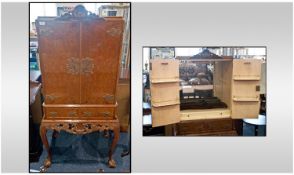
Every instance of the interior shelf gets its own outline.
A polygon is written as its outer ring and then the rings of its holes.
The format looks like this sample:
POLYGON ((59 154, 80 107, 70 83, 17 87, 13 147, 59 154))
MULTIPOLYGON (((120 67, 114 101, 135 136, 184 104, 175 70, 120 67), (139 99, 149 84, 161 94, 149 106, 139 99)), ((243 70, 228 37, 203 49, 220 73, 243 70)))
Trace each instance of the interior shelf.
POLYGON ((152 84, 153 82, 154 84, 157 83, 171 83, 180 82, 179 78, 171 78, 169 79, 156 79, 150 80, 152 84))
POLYGON ((259 98, 253 97, 235 97, 234 96, 233 101, 240 102, 258 102, 259 100, 259 98))
POLYGON ((176 105, 180 104, 180 101, 179 100, 175 100, 173 101, 159 102, 151 102, 153 107, 160 107, 165 106, 176 105))
POLYGON ((250 81, 254 80, 252 81, 260 80, 260 76, 236 76, 236 74, 233 78, 233 80, 247 80, 249 81, 252 80, 250 81))

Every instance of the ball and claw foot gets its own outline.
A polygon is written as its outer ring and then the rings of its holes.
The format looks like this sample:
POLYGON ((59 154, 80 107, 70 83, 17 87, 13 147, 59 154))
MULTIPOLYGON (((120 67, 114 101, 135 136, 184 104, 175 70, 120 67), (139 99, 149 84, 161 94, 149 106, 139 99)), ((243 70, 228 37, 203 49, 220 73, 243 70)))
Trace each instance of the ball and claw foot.
POLYGON ((44 165, 41 167, 40 172, 43 172, 41 173, 46 172, 47 172, 47 169, 51 166, 52 162, 51 164, 51 159, 47 158, 46 159, 44 162, 44 165))
POLYGON ((111 159, 108 161, 108 164, 109 168, 115 168, 116 167, 116 163, 115 160, 111 159))

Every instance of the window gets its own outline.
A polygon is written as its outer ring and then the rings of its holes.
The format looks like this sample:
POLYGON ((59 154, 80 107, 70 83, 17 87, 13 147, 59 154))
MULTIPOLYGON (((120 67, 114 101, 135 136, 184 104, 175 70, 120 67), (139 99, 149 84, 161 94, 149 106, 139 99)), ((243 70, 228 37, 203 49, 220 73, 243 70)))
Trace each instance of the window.
POLYGON ((108 16, 116 16, 117 12, 118 11, 108 11, 108 16))

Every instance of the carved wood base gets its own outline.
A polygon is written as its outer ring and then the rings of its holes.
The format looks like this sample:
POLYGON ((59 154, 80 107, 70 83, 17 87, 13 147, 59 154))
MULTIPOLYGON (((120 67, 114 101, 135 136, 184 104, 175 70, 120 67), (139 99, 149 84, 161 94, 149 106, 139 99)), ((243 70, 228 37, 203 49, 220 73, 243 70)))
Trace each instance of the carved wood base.
POLYGON ((116 162, 112 159, 112 155, 116 147, 117 142, 118 142, 120 130, 120 127, 118 119, 112 120, 77 120, 79 121, 73 120, 53 120, 43 119, 40 126, 40 133, 43 144, 45 147, 47 151, 48 155, 44 163, 43 167, 41 167, 41 172, 46 172, 49 167, 51 166, 52 162, 51 157, 52 157, 50 148, 46 134, 49 129, 59 132, 62 130, 71 133, 78 135, 81 135, 89 133, 96 131, 107 133, 111 130, 114 134, 114 137, 111 146, 109 150, 109 158, 108 165, 111 169, 116 167, 116 162))

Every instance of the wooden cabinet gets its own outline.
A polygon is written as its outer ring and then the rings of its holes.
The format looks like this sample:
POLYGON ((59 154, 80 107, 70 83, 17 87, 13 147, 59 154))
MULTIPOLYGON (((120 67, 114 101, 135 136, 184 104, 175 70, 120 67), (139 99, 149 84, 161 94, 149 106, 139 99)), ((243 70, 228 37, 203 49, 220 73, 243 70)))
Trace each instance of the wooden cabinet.
POLYGON ((232 59, 206 60, 214 63, 213 83, 214 89, 214 96, 217 97, 227 105, 228 108, 180 110, 179 108, 180 104, 179 95, 179 61, 177 60, 154 59, 150 61, 150 71, 152 114, 152 126, 154 127, 183 122, 199 120, 216 119, 229 119, 256 118, 258 117, 260 102, 259 98, 260 90, 261 64, 261 60, 253 59, 232 59))
POLYGON ((120 62, 124 20, 120 17, 113 17, 101 18, 87 12, 83 6, 77 6, 73 12, 60 17, 39 17, 36 22, 39 42, 40 61, 43 83, 45 102, 43 106, 45 112, 41 125, 41 137, 48 152, 48 156, 44 164, 47 169, 51 164, 51 155, 50 150, 46 136, 46 130, 51 129, 59 131, 62 130, 76 134, 84 134, 96 131, 106 131, 113 130, 114 136, 110 150, 108 163, 110 167, 115 167, 115 162, 112 158, 112 154, 119 137, 119 122, 116 115, 117 101, 116 96, 120 62))

